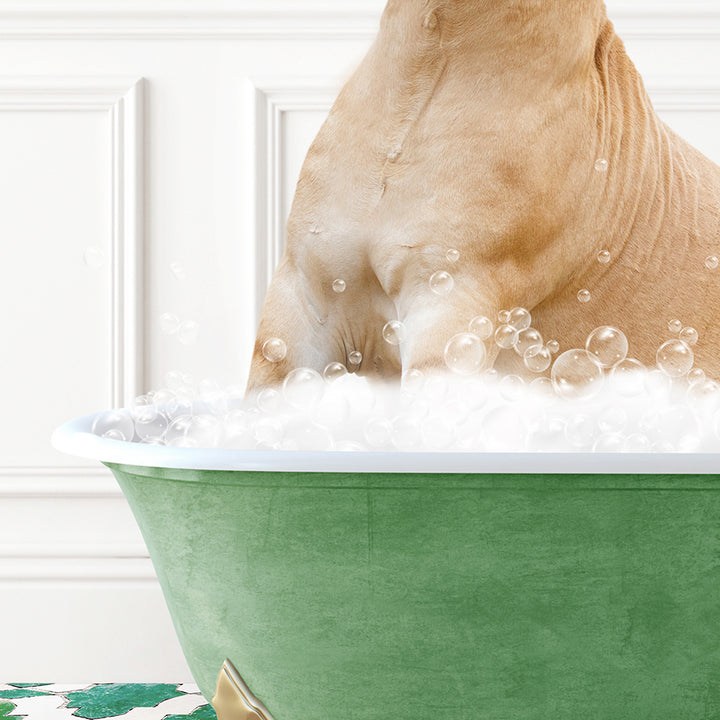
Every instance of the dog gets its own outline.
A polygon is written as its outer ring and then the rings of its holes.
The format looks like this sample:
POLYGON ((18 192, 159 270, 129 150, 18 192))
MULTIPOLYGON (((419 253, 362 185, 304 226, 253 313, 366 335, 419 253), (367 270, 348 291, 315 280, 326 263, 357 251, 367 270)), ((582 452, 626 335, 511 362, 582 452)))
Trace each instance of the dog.
MULTIPOLYGON (((614 325, 628 336, 631 355, 651 367, 658 346, 669 337, 668 321, 676 317, 699 332, 695 363, 711 376, 720 376, 720 269, 714 270, 712 257, 720 254, 720 168, 669 129, 654 112, 642 81, 599 0, 388 0, 375 43, 339 95, 304 160, 287 226, 287 246, 265 298, 251 365, 248 393, 281 382, 291 369, 302 366, 319 371, 336 361, 371 378, 393 379, 410 369, 441 370, 446 342, 480 314, 496 320, 499 310, 526 307, 542 337, 559 339, 563 350, 584 346, 586 335, 599 325, 614 325), (404 323, 404 339, 399 345, 385 342, 382 328, 393 318, 404 323), (447 272, 441 294, 432 291, 430 280, 437 272, 447 272), (271 337, 284 341, 283 353, 262 353, 271 337)), ((519 358, 488 340, 485 366, 514 371, 519 358)))

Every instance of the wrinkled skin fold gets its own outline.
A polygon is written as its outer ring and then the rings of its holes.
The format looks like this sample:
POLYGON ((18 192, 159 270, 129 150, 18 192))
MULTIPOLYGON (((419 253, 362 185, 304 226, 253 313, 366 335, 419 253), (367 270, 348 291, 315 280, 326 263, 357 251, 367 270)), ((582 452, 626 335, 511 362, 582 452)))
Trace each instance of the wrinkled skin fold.
MULTIPOLYGON (((353 349, 364 354, 360 374, 393 379, 406 369, 442 368, 445 343, 474 317, 521 305, 532 311, 534 325, 546 339, 560 339, 562 350, 583 346, 588 333, 600 324, 619 326, 629 338, 631 355, 652 366, 657 348, 669 335, 666 322, 676 316, 699 331, 695 365, 715 377, 720 375, 719 345, 720 276, 704 266, 706 257, 720 254, 720 168, 674 133, 655 114, 640 77, 599 0, 389 0, 378 35, 366 57, 341 92, 304 161, 287 227, 287 246, 264 303, 248 384, 249 392, 280 382, 295 367, 306 366, 321 372, 329 362, 347 363, 353 349), (399 348, 382 341, 383 324, 396 317, 407 326, 407 338, 399 348), (289 352, 281 363, 268 363, 260 349, 270 336, 284 339, 289 352), (452 274, 456 285, 446 297, 429 292, 429 276, 441 269, 452 274), (336 294, 331 285, 338 277, 346 282, 346 292, 336 294), (578 290, 590 290, 590 303, 578 303, 578 290), (449 248, 459 250, 460 259, 453 263, 445 257, 449 248), (599 250, 612 253, 608 264, 597 263, 599 250), (595 170, 597 159, 607 159, 607 171, 595 170)), ((487 364, 513 371, 513 360, 489 342, 487 364)))

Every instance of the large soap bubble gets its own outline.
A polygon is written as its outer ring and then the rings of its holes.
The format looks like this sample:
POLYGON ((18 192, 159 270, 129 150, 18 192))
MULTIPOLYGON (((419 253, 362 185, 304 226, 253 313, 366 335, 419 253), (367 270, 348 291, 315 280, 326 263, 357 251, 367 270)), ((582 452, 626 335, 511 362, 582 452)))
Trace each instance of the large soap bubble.
POLYGON ((567 351, 558 357, 552 368, 551 377, 556 393, 561 397, 567 399, 588 399, 592 397, 600 390, 603 379, 602 369, 595 363, 585 349, 573 349, 567 351))
POLYGON ((479 337, 471 333, 459 333, 452 337, 445 347, 444 356, 447 367, 456 374, 468 376, 479 372, 486 360, 486 350, 484 344, 479 337))
POLYGON ((667 375, 672 378, 678 378, 688 374, 694 363, 694 353, 688 344, 679 339, 673 339, 664 343, 658 350, 656 356, 656 360, 658 368, 667 375))
POLYGON ((586 343, 586 349, 592 360, 602 368, 610 368, 622 361, 627 357, 628 349, 628 342, 626 336, 619 329, 609 326, 602 326, 595 329, 588 337, 586 343))

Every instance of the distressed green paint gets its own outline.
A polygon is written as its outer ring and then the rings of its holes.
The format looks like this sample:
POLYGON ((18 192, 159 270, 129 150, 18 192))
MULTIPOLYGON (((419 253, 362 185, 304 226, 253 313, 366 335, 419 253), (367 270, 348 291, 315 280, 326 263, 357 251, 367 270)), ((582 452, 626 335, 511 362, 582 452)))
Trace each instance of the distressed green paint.
POLYGON ((8 683, 10 686, 18 688, 31 688, 48 686, 53 683, 8 683))
POLYGON ((183 696, 177 689, 177 685, 167 684, 134 684, 100 684, 81 691, 67 693, 68 703, 67 708, 78 708, 73 715, 80 718, 95 719, 121 715, 136 707, 153 707, 168 699, 183 696))
POLYGON ((0 699, 0 717, 3 720, 21 720, 21 716, 10 715, 10 713, 15 710, 15 705, 9 702, 4 701, 0 699))
POLYGON ((188 715, 168 715, 162 720, 217 720, 217 716, 211 705, 203 705, 195 710, 194 712, 188 715))
POLYGON ((24 688, 19 688, 15 690, 10 690, 0 691, 0 698, 9 699, 14 699, 25 698, 49 695, 51 693, 37 691, 24 688))
POLYGON ((111 466, 132 507, 150 549, 182 646, 201 690, 210 698, 222 660, 227 656, 277 720, 375 720, 386 715, 403 720, 434 720, 447 714, 455 720, 578 720, 709 720, 720 716, 720 479, 714 476, 389 475, 179 471, 111 466))

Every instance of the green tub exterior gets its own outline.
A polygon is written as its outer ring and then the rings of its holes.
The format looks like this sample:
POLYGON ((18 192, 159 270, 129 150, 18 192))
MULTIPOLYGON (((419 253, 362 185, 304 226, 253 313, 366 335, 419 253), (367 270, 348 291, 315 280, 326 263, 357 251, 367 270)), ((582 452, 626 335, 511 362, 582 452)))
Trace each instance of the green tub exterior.
POLYGON ((145 538, 189 666, 204 695, 211 699, 222 660, 228 657, 276 720, 552 720, 708 720, 720 717, 720 484, 719 476, 599 475, 363 474, 171 470, 109 464, 124 491, 145 538))

